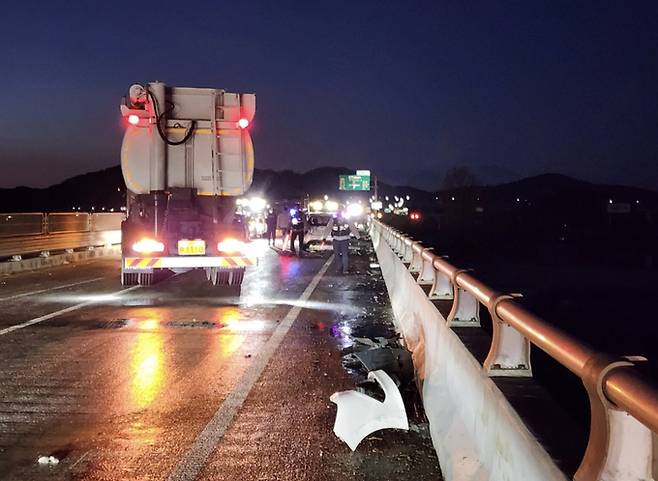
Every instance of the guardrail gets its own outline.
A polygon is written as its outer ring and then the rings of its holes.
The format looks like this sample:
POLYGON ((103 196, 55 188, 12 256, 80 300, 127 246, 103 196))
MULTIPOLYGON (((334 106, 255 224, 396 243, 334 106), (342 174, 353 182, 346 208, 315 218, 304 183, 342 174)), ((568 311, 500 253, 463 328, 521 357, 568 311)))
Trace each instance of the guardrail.
POLYGON ((123 213, 18 213, 5 213, 0 215, 0 258, 9 258, 20 259, 20 256, 41 253, 46 256, 51 251, 101 246, 120 243, 121 239, 120 225, 124 217, 123 213))
POLYGON ((432 300, 453 299, 452 309, 446 320, 449 327, 479 327, 479 311, 480 305, 488 310, 492 318, 493 334, 488 355, 482 367, 491 376, 531 377, 532 373, 530 358, 530 342, 541 349, 581 379, 589 397, 591 411, 590 434, 585 454, 574 478, 579 481, 590 481, 602 479, 637 479, 629 477, 628 461, 640 452, 650 465, 653 450, 651 431, 658 434, 658 389, 645 380, 633 367, 634 363, 647 359, 636 357, 616 357, 596 351, 522 307, 513 299, 521 295, 501 293, 484 284, 466 270, 454 266, 422 244, 374 219, 372 226, 408 267, 408 271, 417 274, 417 284, 430 286, 428 296, 432 300))

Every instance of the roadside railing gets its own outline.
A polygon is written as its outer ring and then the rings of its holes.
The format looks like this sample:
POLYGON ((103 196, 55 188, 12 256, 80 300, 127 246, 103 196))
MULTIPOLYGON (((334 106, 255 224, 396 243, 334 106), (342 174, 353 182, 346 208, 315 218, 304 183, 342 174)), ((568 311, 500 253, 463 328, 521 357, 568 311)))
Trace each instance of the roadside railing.
POLYGON ((534 344, 581 379, 589 397, 591 416, 589 439, 586 451, 574 478, 579 481, 590 481, 602 479, 625 479, 622 474, 630 460, 644 456, 650 460, 653 452, 652 439, 658 432, 658 389, 642 377, 634 367, 635 363, 647 360, 640 357, 615 357, 595 350, 525 309, 515 300, 520 294, 498 292, 477 279, 467 270, 456 267, 418 242, 374 219, 373 227, 408 267, 409 271, 417 275, 416 282, 429 287, 428 297, 433 300, 452 300, 452 308, 446 320, 449 327, 480 327, 479 306, 489 310, 492 320, 493 334, 488 354, 482 367, 490 376, 531 377, 530 344, 534 344))
POLYGON ((7 258, 18 260, 25 255, 39 254, 47 257, 51 251, 59 251, 89 247, 95 247, 120 243, 121 237, 120 225, 124 217, 123 213, 2 213, 0 217, 0 258, 7 258))

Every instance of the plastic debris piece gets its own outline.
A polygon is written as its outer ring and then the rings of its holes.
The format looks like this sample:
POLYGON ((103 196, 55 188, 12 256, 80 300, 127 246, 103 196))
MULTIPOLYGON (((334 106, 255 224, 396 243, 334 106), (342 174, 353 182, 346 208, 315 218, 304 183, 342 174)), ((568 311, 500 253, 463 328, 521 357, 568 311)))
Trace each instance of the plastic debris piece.
POLYGON ((369 267, 373 269, 376 268, 380 268, 380 265, 377 263, 370 263, 369 267))
POLYGON ((373 339, 366 337, 352 337, 353 340, 363 345, 369 346, 371 349, 382 348, 387 346, 390 344, 390 340, 384 337, 378 336, 373 339))
POLYGON ((53 456, 40 456, 37 461, 39 465, 55 465, 59 464, 59 459, 53 456))
POLYGON ((337 405, 337 413, 333 431, 338 438, 342 440, 354 451, 365 437, 374 432, 383 429, 390 429, 394 428, 408 430, 409 426, 403 400, 395 383, 383 370, 369 372, 368 379, 374 379, 381 387, 385 395, 383 403, 358 391, 346 391, 334 393, 329 399, 337 405))
POLYGON ((372 349, 353 353, 355 358, 369 371, 382 370, 398 375, 401 377, 410 379, 413 375, 413 364, 411 359, 411 355, 407 350, 396 348, 390 349, 372 349))
POLYGON ((378 345, 376 342, 371 339, 362 337, 353 337, 353 339, 361 344, 376 348, 378 345))

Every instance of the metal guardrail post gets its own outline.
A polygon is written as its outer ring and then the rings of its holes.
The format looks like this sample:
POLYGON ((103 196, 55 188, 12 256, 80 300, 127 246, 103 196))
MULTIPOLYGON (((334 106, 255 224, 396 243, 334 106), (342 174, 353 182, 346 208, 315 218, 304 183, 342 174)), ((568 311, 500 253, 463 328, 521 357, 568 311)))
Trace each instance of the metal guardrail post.
POLYGON ((588 394, 591 417, 589 438, 587 448, 580 465, 574 477, 574 481, 623 480, 637 480, 652 479, 652 438, 651 431, 636 419, 623 411, 609 401, 604 393, 605 379, 615 371, 629 369, 637 358, 626 358, 616 359, 604 354, 593 356, 586 366, 582 380, 588 394))
POLYGON ((410 242, 406 247, 405 258, 408 259, 409 266, 408 267, 409 272, 415 273, 419 273, 422 268, 422 252, 423 246, 418 242, 410 242))
POLYGON ((432 286, 428 295, 429 298, 433 300, 453 300, 454 296, 453 285, 451 281, 451 278, 441 271, 436 265, 437 257, 433 257, 432 264, 434 274, 434 278, 432 286))
POLYGON ((417 281, 418 285, 433 285, 435 276, 434 274, 433 261, 432 257, 426 256, 426 253, 429 253, 434 248, 430 247, 422 248, 419 243, 419 246, 421 249, 419 253, 420 264, 419 275, 417 281))
POLYGON ((520 294, 498 295, 493 301, 489 310, 492 320, 493 334, 489 352, 482 366, 490 376, 507 377, 532 377, 532 373, 530 357, 531 350, 529 341, 515 329, 503 321, 495 311, 500 301, 522 297, 520 294))
POLYGON ((451 310, 446 320, 449 327, 481 327, 479 313, 479 302, 472 294, 458 285, 457 278, 460 274, 465 273, 470 271, 470 269, 460 269, 455 271, 452 276, 451 283, 453 284, 454 298, 451 310))

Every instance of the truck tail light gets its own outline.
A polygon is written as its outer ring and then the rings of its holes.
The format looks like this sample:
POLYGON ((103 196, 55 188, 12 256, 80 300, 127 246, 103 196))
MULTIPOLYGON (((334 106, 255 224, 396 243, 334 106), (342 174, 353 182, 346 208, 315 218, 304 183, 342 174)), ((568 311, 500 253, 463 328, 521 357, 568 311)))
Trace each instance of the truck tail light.
POLYGON ((249 125, 250 123, 248 119, 246 118, 240 118, 238 122, 238 126, 242 129, 246 129, 249 125))
POLYGON ((217 249, 220 253, 229 254, 243 253, 245 249, 245 243, 237 239, 231 238, 227 238, 217 243, 217 249))
POLYGON ((136 125, 138 124, 140 120, 139 116, 135 114, 132 114, 128 116, 128 122, 132 125, 136 125))
POLYGON ((132 249, 136 252, 142 254, 158 253, 163 252, 165 248, 164 243, 154 239, 147 238, 143 238, 132 245, 132 249))

